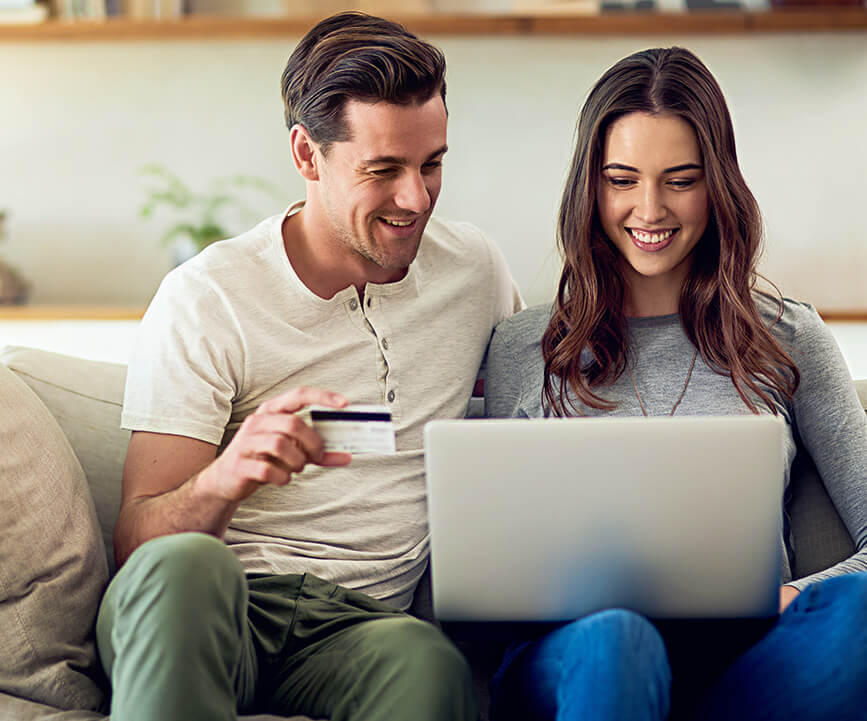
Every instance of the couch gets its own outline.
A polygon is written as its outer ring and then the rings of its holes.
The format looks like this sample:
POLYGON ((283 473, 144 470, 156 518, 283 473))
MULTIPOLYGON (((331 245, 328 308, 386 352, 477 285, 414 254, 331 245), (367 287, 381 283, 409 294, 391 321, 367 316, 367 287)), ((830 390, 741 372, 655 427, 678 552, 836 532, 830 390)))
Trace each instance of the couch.
MULTIPOLYGON (((92 512, 92 546, 99 558, 92 562, 89 578, 104 574, 100 582, 103 586, 113 569, 112 528, 119 506, 121 473, 129 433, 118 428, 125 377, 125 365, 94 361, 23 347, 7 347, 0 352, 0 377, 16 385, 15 392, 22 395, 15 401, 18 414, 47 410, 50 415, 39 416, 30 435, 46 436, 55 421, 72 452, 83 473, 78 501, 83 502, 84 518, 92 512)), ((836 513, 807 454, 799 450, 793 471, 791 489, 793 505, 790 521, 796 547, 795 574, 802 576, 829 565, 853 552, 852 541, 836 513)), ((21 698, 25 694, 3 693, 9 689, 0 686, 0 718, 4 721, 95 721, 106 717, 98 710, 65 710, 21 698)), ((481 696, 483 712, 487 705, 486 683, 498 656, 485 648, 464 646, 472 665, 481 696)), ((417 592, 413 613, 431 620, 430 585, 425 577, 417 592)), ((867 379, 856 384, 862 404, 867 409, 867 379)), ((45 528, 45 536, 33 540, 47 543, 49 550, 60 544, 51 539, 51 529, 45 528)), ((68 608, 55 608, 63 630, 63 620, 72 617, 68 608)), ((0 593, 4 590, 4 577, 16 570, 0 566, 0 593)), ((99 670, 96 663, 87 673, 99 684, 99 670)), ((248 721, 278 720, 273 716, 249 716, 248 721)), ((78 661, 63 668, 78 672, 85 665, 78 661)), ((68 571, 72 563, 68 559, 57 565, 68 571)), ((8 536, 0 544, 0 559, 4 559, 2 544, 10 543, 8 536)), ((73 595, 61 597, 58 603, 71 602, 73 595)), ((96 608, 82 609, 92 619, 96 608)), ((16 538, 15 543, 27 545, 26 539, 16 538)), ((3 466, 0 460, 0 481, 3 477, 3 466)), ((29 569, 19 569, 24 576, 29 569)))

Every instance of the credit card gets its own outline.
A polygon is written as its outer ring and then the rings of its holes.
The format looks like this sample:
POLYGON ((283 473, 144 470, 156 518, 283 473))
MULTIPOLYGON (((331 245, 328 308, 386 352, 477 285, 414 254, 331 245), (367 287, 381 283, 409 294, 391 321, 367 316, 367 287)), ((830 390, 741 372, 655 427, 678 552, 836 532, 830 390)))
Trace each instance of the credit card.
POLYGON ((310 406, 304 410, 311 425, 323 439, 326 451, 335 452, 386 454, 396 453, 394 429, 390 410, 386 406, 372 405, 350 405, 340 409, 323 406, 310 406))

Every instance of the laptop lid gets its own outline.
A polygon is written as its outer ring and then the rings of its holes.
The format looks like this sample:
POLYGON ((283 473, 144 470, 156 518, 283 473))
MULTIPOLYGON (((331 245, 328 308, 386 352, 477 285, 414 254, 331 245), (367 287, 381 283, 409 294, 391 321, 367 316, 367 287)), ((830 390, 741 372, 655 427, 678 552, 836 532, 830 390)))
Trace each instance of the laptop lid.
POLYGON ((777 614, 780 574, 783 455, 783 422, 772 416, 729 417, 526 419, 433 421, 425 429, 425 457, 431 543, 431 572, 435 615, 442 621, 568 621, 607 607, 629 608, 652 618, 739 618, 771 616, 777 614))

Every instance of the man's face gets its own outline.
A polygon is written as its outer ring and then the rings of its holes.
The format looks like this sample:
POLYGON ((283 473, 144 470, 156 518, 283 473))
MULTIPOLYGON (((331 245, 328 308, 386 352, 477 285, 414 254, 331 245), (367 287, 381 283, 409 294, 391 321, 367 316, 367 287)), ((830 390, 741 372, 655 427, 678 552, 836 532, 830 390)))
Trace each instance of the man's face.
POLYGON ((361 258, 376 283, 400 278, 416 256, 424 229, 439 195, 441 184, 442 160, 446 150, 447 114, 439 94, 422 104, 397 105, 385 102, 367 103, 351 99, 345 106, 345 117, 351 140, 333 143, 324 158, 319 150, 319 200, 330 227, 332 241, 336 243, 336 250, 361 258))

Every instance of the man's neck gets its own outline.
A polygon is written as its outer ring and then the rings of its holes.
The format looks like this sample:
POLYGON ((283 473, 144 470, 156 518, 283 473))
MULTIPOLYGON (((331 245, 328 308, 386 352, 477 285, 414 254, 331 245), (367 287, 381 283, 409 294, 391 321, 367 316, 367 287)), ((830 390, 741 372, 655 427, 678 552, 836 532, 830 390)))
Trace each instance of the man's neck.
POLYGON ((312 293, 327 300, 348 286, 355 286, 359 295, 363 298, 365 286, 369 283, 386 283, 398 281, 406 275, 406 269, 400 272, 381 268, 348 249, 338 239, 332 238, 327 230, 323 231, 325 224, 317 222, 306 206, 284 219, 282 226, 283 245, 288 258, 297 276, 312 293))

